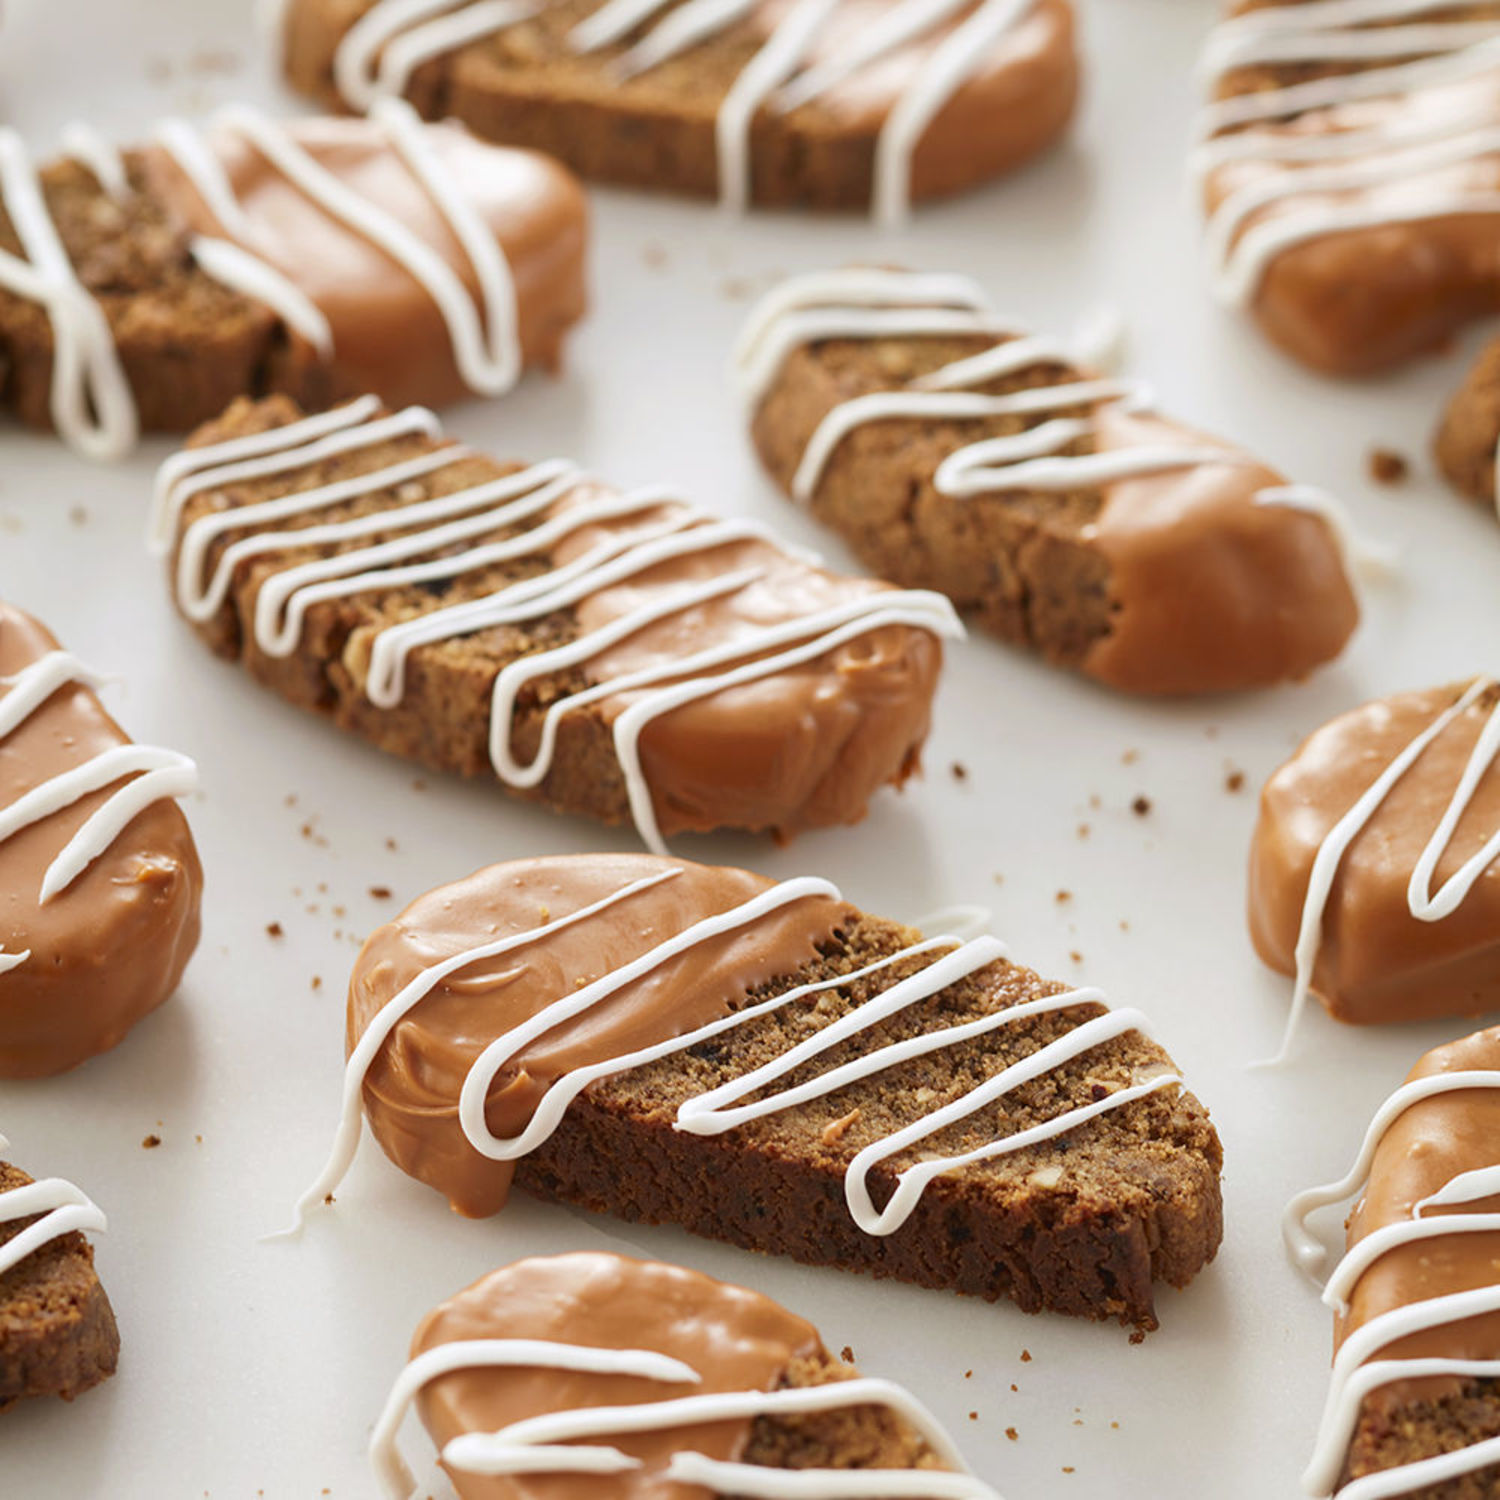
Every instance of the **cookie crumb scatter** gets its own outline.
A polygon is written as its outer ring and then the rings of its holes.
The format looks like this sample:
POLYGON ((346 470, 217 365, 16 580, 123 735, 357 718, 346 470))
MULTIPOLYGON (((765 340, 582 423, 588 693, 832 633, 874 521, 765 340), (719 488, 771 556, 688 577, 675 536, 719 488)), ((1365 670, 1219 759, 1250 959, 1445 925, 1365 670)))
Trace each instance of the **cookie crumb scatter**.
POLYGON ((1072 899, 1072 892, 1067 889, 1059 889, 1054 897, 1057 904, 1068 904, 1072 899))
POLYGON ((663 270, 669 265, 669 258, 666 247, 655 241, 646 243, 642 252, 642 258, 645 265, 652 270, 663 270))
POLYGON ((1081 964, 1083 961, 1083 954, 1077 950, 1070 950, 1070 959, 1076 964, 1081 964))
POLYGON ((1230 771, 1225 777, 1225 789, 1232 794, 1236 794, 1243 790, 1246 782, 1246 774, 1242 771, 1236 769, 1230 771))
POLYGON ((397 842, 394 837, 387 837, 384 842, 387 850, 391 852, 396 852, 398 848, 397 842))
MULTIPOLYGON (((336 1202, 336 1197, 332 1192, 325 1194, 323 1201, 325 1206, 333 1206, 336 1202)), ((325 1489, 324 1493, 328 1493, 325 1489)))
POLYGON ((70 523, 76 527, 81 527, 87 524, 89 517, 89 511, 83 505, 74 505, 69 509, 68 516, 70 523))
POLYGON ((148 1150, 158 1148, 162 1143, 161 1137, 154 1133, 145 1136, 141 1142, 142 1148, 148 1150))
POLYGON ((1019 1434, 1016 1428, 1012 1426, 1005 1429, 1005 1435, 1011 1442, 1018 1441, 1019 1434))
POLYGON ((1131 766, 1137 763, 1140 758, 1140 750, 1132 748, 1124 751, 1121 757, 1121 763, 1125 766, 1131 766))
POLYGON ((321 976, 313 975, 311 981, 311 989, 315 992, 320 990, 323 982, 321 976))
POLYGON ((851 1364, 855 1363, 855 1357, 851 1346, 846 1344, 841 1351, 840 1358, 846 1363, 851 1364))
POLYGON ((1075 1472, 1074 1466, 1063 1466, 1061 1471, 1065 1474, 1071 1474, 1075 1472))
POLYGON ((1010 1389, 1012 1393, 1018 1393, 1019 1389, 1018 1384, 1011 1382, 1010 1389))
POLYGON ((1111 1430, 1119 1430, 1120 1424, 1118 1421, 1111 1421, 1110 1426, 1111 1430))
POLYGON ((1139 795, 1131 802, 1131 810, 1137 817, 1146 817, 1152 812, 1152 804, 1149 798, 1143 795, 1139 795))
POLYGON ((954 761, 950 768, 951 775, 955 781, 962 782, 966 781, 970 775, 967 767, 962 761, 954 761))
POLYGON ((266 925, 265 930, 268 936, 274 939, 281 938, 284 934, 284 930, 282 924, 278 921, 272 921, 266 925))
POLYGON ((195 1134, 194 1141, 195 1139, 195 1144, 202 1145, 204 1141, 204 1138, 202 1134, 195 1134))
POLYGON ((372 885, 369 889, 368 894, 373 900, 383 901, 391 899, 393 893, 390 887, 383 885, 372 885))
POLYGON ((966 1379, 972 1379, 974 1372, 971 1368, 965 1372, 964 1377, 966 1379))
POLYGON ((1087 839, 1091 833, 1091 825, 1086 822, 1082 822, 1077 825, 1077 837, 1081 840, 1087 839))
POLYGON ((1024 1363, 1031 1362, 1032 1356, 1028 1349, 1022 1349, 1020 1356, 1020 1360, 1024 1363))
POLYGON ((1370 477, 1377 483, 1388 486, 1400 485, 1410 476, 1410 462, 1403 454, 1391 448, 1376 446, 1370 450, 1367 459, 1367 466, 1370 477))
POLYGON ((970 1421, 978 1421, 978 1411, 970 1411, 968 1415, 970 1421))

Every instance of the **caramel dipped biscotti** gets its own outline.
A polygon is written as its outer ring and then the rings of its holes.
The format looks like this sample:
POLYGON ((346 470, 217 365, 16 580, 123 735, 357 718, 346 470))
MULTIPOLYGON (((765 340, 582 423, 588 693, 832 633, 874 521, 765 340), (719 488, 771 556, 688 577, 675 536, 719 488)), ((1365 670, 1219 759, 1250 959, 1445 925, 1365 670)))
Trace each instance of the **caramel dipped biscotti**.
POLYGON ((415 1404, 461 1500, 641 1500, 698 1486, 709 1496, 908 1497, 912 1500, 1000 1500, 993 1490, 969 1472, 938 1421, 900 1385, 868 1377, 830 1354, 814 1326, 762 1295, 674 1266, 599 1252, 529 1258, 486 1276, 428 1313, 413 1337, 410 1357, 375 1428, 370 1455, 386 1500, 408 1500, 417 1486, 395 1440, 406 1411, 415 1404))
POLYGON ((1335 1312, 1335 1353, 1330 1390, 1303 1487, 1309 1495, 1347 1500, 1483 1500, 1500 1492, 1500 1123, 1500 1029, 1490 1029, 1430 1051, 1376 1114, 1352 1171, 1342 1181, 1298 1195, 1286 1211, 1285 1238, 1294 1262, 1316 1279, 1327 1255, 1306 1224, 1309 1214, 1360 1195, 1347 1224, 1347 1250, 1324 1287, 1323 1299, 1335 1312))
POLYGON ((857 822, 882 784, 900 783, 917 767, 942 659, 941 637, 962 634, 946 599, 830 573, 784 548, 756 522, 716 520, 658 489, 619 493, 559 459, 527 467, 497 462, 447 439, 427 409, 387 413, 373 397, 307 419, 286 399, 237 404, 161 470, 155 525, 180 610, 218 654, 241 660, 256 679, 392 752, 440 769, 496 777, 513 794, 614 823, 632 819, 651 848, 676 832, 726 827, 780 832, 857 822))
POLYGON ((996 634, 1119 690, 1155 694, 1215 693, 1300 678, 1340 653, 1359 620, 1336 503, 1308 486, 1297 486, 1242 451, 1154 414, 1143 387, 1084 370, 1059 341, 1024 334, 990 311, 982 291, 969 278, 878 269, 852 269, 791 278, 752 312, 735 358, 755 446, 776 484, 844 537, 866 567, 901 584, 940 590, 996 634))
POLYGON ((325 1203, 353 1160, 363 1113, 386 1155, 470 1217, 499 1212, 514 1183, 538 1195, 639 1221, 672 1223, 743 1247, 1017 1304, 1154 1329, 1153 1281, 1183 1286, 1214 1256, 1222 1233, 1219 1138, 1137 1010, 1107 1010, 1097 989, 1068 990, 1010 962, 998 940, 929 936, 856 910, 827 880, 803 878, 776 884, 747 872, 643 856, 548 857, 492 867, 420 898, 366 942, 350 982, 343 1116, 333 1157, 298 1212, 325 1203))
POLYGON ((176 752, 133 744, 103 708, 93 691, 103 680, 68 653, 42 625, 22 612, 0 602, 0 1079, 57 1074, 117 1045, 133 1025, 171 996, 198 941, 202 873, 191 832, 174 800, 197 788, 194 763, 176 752))
POLYGON ((1437 348, 1464 323, 1492 313, 1500 291, 1496 253, 1500 243, 1500 7, 1452 0, 1235 0, 1210 42, 1202 68, 1212 100, 1203 111, 1194 162, 1207 214, 1207 249, 1216 292, 1223 302, 1248 309, 1273 341, 1304 364, 1338 376, 1371 374, 1437 348))
POLYGON ((1482 676, 1468 683, 1394 695, 1345 714, 1314 732, 1264 787, 1250 863, 1249 908, 1251 936, 1263 961, 1296 979, 1287 1043, 1310 993, 1339 1021, 1372 1024, 1478 1015, 1500 1007, 1500 681, 1482 676))
MULTIPOLYGON (((0 1159, 0 1412, 27 1397, 58 1396, 69 1401, 116 1373, 120 1339, 112 1307, 95 1271, 92 1251, 82 1232, 105 1230, 105 1217, 87 1196, 72 1184, 59 1179, 38 1180, 0 1159)), ((0 1136, 0 1153, 9 1147, 0 1136)))
POLYGON ((498 396, 516 383, 525 366, 555 366, 564 333, 584 311, 585 203, 576 181, 559 165, 531 153, 495 148, 454 124, 424 125, 406 104, 389 100, 366 120, 314 119, 280 122, 243 107, 226 108, 202 131, 179 119, 163 121, 145 146, 122 151, 77 126, 64 137, 69 155, 39 170, 14 131, 0 131, 0 399, 33 426, 51 427, 91 457, 119 457, 143 431, 186 432, 221 412, 235 396, 284 392, 313 407, 370 391, 393 403, 447 404, 467 394, 498 396))
POLYGON ((911 201, 955 193, 1019 166, 1059 138, 1072 114, 1079 86, 1071 0, 715 0, 564 0, 514 5, 480 0, 282 0, 280 28, 286 72, 295 86, 325 104, 363 111, 392 96, 406 96, 428 117, 454 116, 488 139, 548 152, 591 179, 720 198, 738 208, 752 202, 845 208, 869 205, 885 220, 901 218, 911 201))

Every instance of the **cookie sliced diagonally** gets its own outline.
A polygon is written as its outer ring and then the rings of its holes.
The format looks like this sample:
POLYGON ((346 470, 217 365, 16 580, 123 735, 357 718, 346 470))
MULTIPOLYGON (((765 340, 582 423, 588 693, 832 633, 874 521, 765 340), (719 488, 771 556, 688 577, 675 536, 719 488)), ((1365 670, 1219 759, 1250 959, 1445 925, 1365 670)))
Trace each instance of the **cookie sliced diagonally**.
POLYGON ((301 1206, 320 1205, 348 1170, 364 1115, 387 1155, 471 1217, 498 1212, 514 1183, 539 1195, 636 1220, 672 1223, 750 1248, 1022 1305, 1154 1328, 1153 1281, 1184 1285, 1213 1257, 1221 1235, 1220 1142, 1139 1011, 1106 1008, 1097 989, 1068 990, 1012 963, 997 940, 929 936, 859 911, 821 878, 773 883, 750 873, 647 856, 547 857, 494 867, 422 897, 366 942, 350 983, 343 1118, 334 1157, 301 1206))
POLYGON ((1348 556, 1354 549, 1335 498, 1293 483, 1245 451, 1158 414, 1145 385, 1091 371, 1058 339, 1034 335, 993 311, 982 289, 967 277, 879 268, 851 268, 794 277, 769 293, 747 322, 734 359, 755 446, 776 484, 845 538, 866 567, 903 585, 939 589, 996 634, 1117 689, 1153 695, 1237 691, 1304 676, 1342 651, 1360 618, 1348 556))
POLYGON ((942 658, 942 639, 962 632, 945 598, 828 572, 751 520, 718 520, 657 488, 620 493, 561 459, 525 466, 498 462, 448 439, 425 407, 390 413, 371 397, 309 418, 284 400, 238 404, 161 471, 156 540, 170 555, 170 580, 179 609, 217 652, 240 660, 259 681, 393 752, 442 769, 495 778, 513 794, 610 822, 632 820, 653 848, 675 832, 729 827, 782 832, 856 822, 882 784, 903 782, 919 762, 942 658))

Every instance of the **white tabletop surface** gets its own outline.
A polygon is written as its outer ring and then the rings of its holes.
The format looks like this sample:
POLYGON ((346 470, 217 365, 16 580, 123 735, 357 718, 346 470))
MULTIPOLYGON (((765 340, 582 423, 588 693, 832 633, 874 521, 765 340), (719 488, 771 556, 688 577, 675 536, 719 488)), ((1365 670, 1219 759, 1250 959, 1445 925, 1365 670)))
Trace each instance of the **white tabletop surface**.
MULTIPOLYGON (((719 511, 758 514, 838 559, 841 548, 780 499, 756 468, 722 369, 749 296, 783 273, 871 257, 980 276, 1004 310, 1054 332, 1105 306, 1127 318, 1130 362, 1171 412, 1244 441, 1295 476, 1343 495, 1366 532, 1400 549, 1399 579, 1369 595, 1367 620, 1345 658, 1307 684, 1230 700, 1161 704, 1120 699, 982 638, 952 650, 923 781, 879 799, 866 824, 775 847, 745 838, 682 840, 680 854, 831 877, 867 908, 908 918, 956 902, 982 902, 1021 959, 1146 1009, 1224 1135, 1228 1229, 1223 1253, 1186 1293, 1160 1293, 1161 1331, 1133 1347, 1124 1331, 800 1267, 519 1198, 495 1220, 466 1223, 367 1144, 336 1205, 297 1244, 260 1244, 322 1161, 336 1116, 346 974, 361 936, 410 897, 485 863, 538 852, 632 847, 632 837, 513 804, 492 787, 423 776, 285 705, 207 654, 178 621, 141 537, 148 484, 164 443, 115 468, 97 468, 9 425, 0 434, 0 594, 44 616, 72 649, 120 680, 106 700, 138 738, 192 753, 205 787, 189 808, 208 874, 204 940, 181 993, 112 1053, 61 1079, 0 1086, 0 1122, 21 1164, 78 1181, 111 1215, 97 1254, 125 1340, 119 1376, 72 1407, 32 1403, 0 1418, 0 1494, 38 1500, 232 1500, 375 1496, 362 1450, 421 1312, 490 1268, 524 1254, 599 1246, 674 1259, 770 1293, 818 1322, 832 1348, 851 1343, 868 1373, 903 1378, 949 1422, 978 1470, 1012 1500, 1254 1500, 1295 1495, 1325 1386, 1329 1319, 1280 1252, 1277 1215, 1292 1191, 1342 1172, 1372 1111, 1419 1053, 1462 1026, 1351 1031, 1312 1015, 1295 1063, 1275 1073, 1246 1070, 1276 1042, 1290 988, 1254 959, 1241 911, 1255 788, 1312 726, 1371 696, 1493 668, 1500 527, 1442 490, 1423 455, 1431 425, 1478 339, 1386 382, 1336 385, 1300 372, 1206 296, 1183 166, 1193 102, 1192 60, 1215 8, 1208 0, 1081 0, 1090 84, 1071 142, 1029 171, 882 237, 860 220, 773 216, 727 224, 709 207, 598 192, 594 314, 572 342, 566 375, 451 414, 453 429, 508 456, 572 455, 625 484, 667 482, 719 511), (1366 479, 1366 452, 1378 441, 1416 460, 1410 484, 1383 490, 1366 479)), ((46 155, 75 115, 128 139, 163 112, 200 112, 234 97, 285 105, 241 0, 8 0, 0 33, 0 114, 46 155)))

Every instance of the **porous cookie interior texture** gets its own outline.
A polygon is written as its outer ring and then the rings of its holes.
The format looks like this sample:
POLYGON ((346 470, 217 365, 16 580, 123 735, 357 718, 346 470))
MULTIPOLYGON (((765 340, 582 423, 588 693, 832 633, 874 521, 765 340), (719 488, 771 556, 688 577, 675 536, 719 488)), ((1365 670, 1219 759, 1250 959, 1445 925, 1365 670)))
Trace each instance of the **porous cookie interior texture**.
MULTIPOLYGON (((1091 1002, 1019 1020, 707 1138, 672 1129, 681 1105, 781 1057, 941 956, 930 951, 794 1002, 672 1056, 591 1083, 570 1107, 555 1135, 513 1166, 519 1186, 632 1218, 660 1219, 759 1248, 997 1298, 1152 1326, 1151 1279, 1183 1284, 1211 1257, 1220 1239, 1219 1142, 1200 1104, 1175 1086, 1135 1099, 1056 1138, 948 1172, 930 1184, 909 1221, 886 1236, 860 1230, 844 1202, 844 1175, 858 1152, 927 1116, 1104 1011, 1091 1002)), ((535 927, 647 873, 678 870, 668 882, 623 904, 624 920, 593 921, 552 945, 545 936, 504 961, 500 975, 459 971, 402 1020, 368 1072, 364 1098, 373 1131, 397 1165, 439 1188, 466 1214, 495 1212, 507 1195, 513 1167, 475 1153, 457 1121, 456 1097, 480 1050, 530 1014, 645 952, 689 923, 735 906, 768 884, 746 875, 645 857, 597 857, 497 867, 425 898, 368 942, 350 986, 350 1046, 385 1002, 417 973, 488 934, 535 927)), ((819 897, 778 912, 777 937, 752 928, 726 956, 633 984, 587 1019, 549 1033, 507 1064, 490 1091, 487 1118, 500 1135, 516 1131, 555 1079, 585 1058, 614 1056, 802 986, 850 975, 917 942, 913 931, 819 897)), ((1166 1052, 1137 1032, 1127 1032, 1013 1089, 993 1105, 883 1160, 869 1176, 877 1202, 890 1196, 898 1173, 927 1158, 965 1153, 1173 1070, 1166 1052)), ((1063 989, 1013 964, 997 963, 835 1046, 761 1092, 788 1090, 889 1044, 966 1023, 1063 989)))
MULTIPOLYGON (((367 693, 372 645, 384 630, 560 568, 606 534, 625 537, 686 509, 673 499, 580 531, 543 550, 416 583, 383 584, 311 604, 292 654, 268 654, 251 628, 260 591, 283 571, 403 533, 405 508, 516 472, 517 466, 466 453, 434 472, 297 515, 218 536, 203 562, 207 577, 241 537, 264 531, 282 533, 289 544, 234 562, 231 588, 220 610, 198 628, 216 651, 241 658, 257 679, 399 755, 469 775, 490 774, 491 693, 501 667, 579 639, 684 583, 755 569, 747 587, 667 616, 570 667, 533 678, 521 690, 509 727, 510 747, 523 764, 537 755, 545 713, 592 684, 609 683, 646 666, 666 667, 710 646, 744 641, 747 662, 772 654, 753 633, 761 627, 813 617, 832 606, 881 597, 883 585, 829 574, 758 538, 734 541, 648 569, 552 613, 421 644, 407 658, 400 702, 378 707, 367 693), (377 513, 391 516, 390 531, 296 546, 298 530, 377 513)), ((869 631, 755 681, 734 685, 650 719, 640 736, 640 759, 662 833, 727 826, 784 830, 856 821, 874 790, 915 770, 942 659, 941 644, 930 631, 876 621, 869 631)), ((538 786, 518 791, 555 807, 617 823, 628 814, 628 791, 610 726, 646 689, 631 689, 561 714, 552 766, 538 786)), ((375 471, 444 445, 421 433, 380 441, 271 479, 234 483, 192 496, 180 517, 178 544, 200 518, 375 471)), ((299 415, 289 403, 240 404, 198 438, 212 443, 282 425, 299 415)), ((551 509, 552 516, 609 492, 582 478, 551 509)), ((526 530, 519 524, 422 553, 434 559, 526 530)))
MULTIPOLYGON (((0 1412, 26 1397, 57 1395, 70 1400, 115 1373, 120 1342, 113 1312, 95 1273, 92 1249, 81 1234, 72 1232, 49 1241, 8 1271, 0 1272, 0 1412)), ((0 1205, 6 1192, 29 1185, 33 1179, 15 1166, 0 1160, 0 1205)), ((39 1216, 0 1222, 0 1248, 35 1223, 39 1216)))
MULTIPOLYGON (((514 24, 444 53, 415 69, 404 93, 430 119, 452 114, 488 138, 547 151, 589 177, 639 187, 664 187, 710 197, 721 189, 715 123, 730 90, 792 8, 781 0, 767 0, 656 66, 620 74, 619 60, 661 20, 653 15, 618 43, 582 53, 568 39, 575 26, 601 9, 596 0, 561 0, 514 24)), ((929 125, 912 155, 909 188, 916 200, 956 192, 1021 164, 1058 138, 1072 114, 1079 85, 1072 10, 1068 0, 1036 0, 997 41, 929 125)), ((750 178, 755 202, 862 208, 871 197, 876 134, 924 61, 977 6, 969 7, 785 115, 760 110, 749 132, 750 178)), ((368 0, 288 0, 284 23, 286 68, 294 86, 328 104, 348 106, 334 82, 334 58, 350 27, 374 8, 368 0)), ((810 65, 839 60, 894 8, 891 0, 842 0, 807 52, 810 65)), ((667 17, 681 6, 663 5, 667 17)))
MULTIPOLYGON (((951 418, 886 416, 862 422, 839 440, 807 501, 813 514, 839 532, 872 571, 905 585, 938 589, 1000 636, 1125 691, 1166 694, 1234 690, 1304 675, 1340 652, 1358 621, 1359 609, 1336 537, 1322 516, 1257 502, 1259 493, 1285 484, 1281 476, 1228 445, 1119 402, 1101 405, 1097 397, 1036 412, 951 418), (937 488, 939 465, 962 449, 1070 419, 1087 419, 1086 431, 1046 452, 1064 457, 1152 446, 1222 450, 1226 458, 1109 483, 1037 488, 998 479, 992 491, 955 497, 937 488)), ((793 348, 753 415, 752 438, 770 473, 788 493, 817 428, 834 410, 869 394, 911 389, 932 373, 1020 336, 968 335, 816 339, 793 348)), ((1072 364, 1045 357, 1007 374, 963 383, 962 391, 988 397, 1091 380, 1072 364)))
MULTIPOLYGON (((297 374, 287 367, 288 354, 275 313, 207 276, 191 259, 188 226, 148 193, 143 155, 125 154, 132 193, 116 200, 82 163, 66 159, 49 164, 39 173, 43 198, 76 275, 104 311, 134 391, 144 429, 184 430, 217 414, 238 394, 275 387, 297 374), (186 348, 200 355, 186 368, 179 359, 186 348)), ((46 306, 0 288, 0 395, 27 424, 49 427, 54 336, 46 306)), ((13 219, 0 201, 0 249, 26 259, 13 219)), ((312 400, 324 394, 323 387, 298 386, 312 400)))
MULTIPOLYGON (((601 1254, 575 1254, 524 1261, 490 1274, 428 1314, 413 1337, 413 1357, 448 1342, 485 1338, 532 1339, 586 1347, 647 1349, 681 1360, 702 1377, 689 1389, 640 1379, 539 1369, 462 1371, 433 1381, 418 1402, 423 1421, 440 1447, 465 1432, 488 1432, 543 1413, 737 1391, 806 1388, 857 1379, 860 1371, 830 1356, 812 1325, 758 1294, 680 1268, 601 1254)), ((685 1450, 774 1469, 903 1470, 943 1468, 922 1436, 885 1407, 854 1406, 811 1415, 776 1414, 605 1440, 644 1462, 644 1469, 597 1477, 575 1474, 490 1477, 453 1470, 451 1476, 463 1500, 669 1500, 685 1488, 661 1477, 671 1454, 685 1450)))
POLYGON ((1275 11, 1286 11, 1284 31, 1301 55, 1237 62, 1215 69, 1213 95, 1220 102, 1289 91, 1284 112, 1224 126, 1206 147, 1203 191, 1210 218, 1231 206, 1220 260, 1226 297, 1248 303, 1269 336, 1300 361, 1331 374, 1370 374, 1437 348, 1459 327, 1500 307, 1500 279, 1495 272, 1500 156, 1488 146, 1485 132, 1500 124, 1500 50, 1481 28, 1500 19, 1494 0, 1449 6, 1357 7, 1308 27, 1298 12, 1317 8, 1283 0, 1238 0, 1227 15, 1276 25, 1275 11), (1385 83, 1354 87, 1330 98, 1295 93, 1305 84, 1379 74, 1385 83), (1347 44, 1348 35, 1372 37, 1410 27, 1411 46, 1382 53, 1347 44), (1217 155, 1215 147, 1254 139, 1259 150, 1234 144, 1232 154, 1217 155), (1288 237, 1263 249, 1254 242, 1264 234, 1288 237))
MULTIPOLYGON (((1438 920, 1423 919, 1412 909, 1409 886, 1424 850, 1443 822, 1500 699, 1500 687, 1481 693, 1418 757, 1361 826, 1339 862, 1324 912, 1311 989, 1336 1019, 1363 1025, 1486 1013, 1500 996, 1500 861, 1487 867, 1454 910, 1438 920)), ((1408 747, 1458 703, 1468 684, 1393 695, 1342 715, 1313 733, 1264 787, 1250 867, 1249 908, 1251 934, 1262 960, 1285 974, 1297 973, 1296 951, 1315 860, 1332 831, 1408 747)), ((1500 765, 1481 769, 1475 788, 1433 870, 1429 888, 1436 892, 1480 854, 1500 829, 1500 765)))
MULTIPOLYGON (((124 772, 114 783, 64 801, 63 805, 0 840, 0 954, 31 956, 13 967, 0 962, 0 1077, 36 1077, 59 1073, 119 1044, 131 1027, 172 995, 198 942, 203 875, 192 834, 179 806, 160 799, 143 808, 67 886, 43 902, 43 882, 54 862, 91 818, 102 812, 128 777, 124 772)), ((84 681, 69 680, 58 687, 0 741, 0 811, 51 781, 131 742, 84 681)), ((0 602, 0 712, 20 673, 60 647, 39 621, 0 602)))

